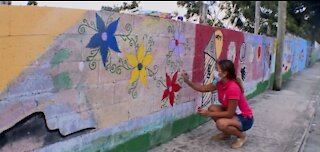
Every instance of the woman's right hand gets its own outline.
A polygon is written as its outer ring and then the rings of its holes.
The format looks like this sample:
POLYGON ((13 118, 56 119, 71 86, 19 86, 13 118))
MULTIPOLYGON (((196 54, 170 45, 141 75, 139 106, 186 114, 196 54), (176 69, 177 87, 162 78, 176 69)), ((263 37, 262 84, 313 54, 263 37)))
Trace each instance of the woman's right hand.
POLYGON ((182 70, 182 76, 184 80, 184 82, 187 82, 189 79, 189 77, 185 70, 182 70))

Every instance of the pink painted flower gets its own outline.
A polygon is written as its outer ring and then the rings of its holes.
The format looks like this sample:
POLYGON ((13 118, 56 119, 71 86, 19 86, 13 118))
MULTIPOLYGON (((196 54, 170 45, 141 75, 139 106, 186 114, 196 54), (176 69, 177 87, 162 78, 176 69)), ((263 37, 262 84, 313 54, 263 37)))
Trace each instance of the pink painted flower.
POLYGON ((171 40, 169 46, 170 49, 174 51, 175 55, 180 55, 178 56, 182 55, 183 51, 184 51, 183 44, 185 41, 185 37, 183 33, 179 33, 178 31, 180 30, 176 29, 174 37, 175 38, 171 40))

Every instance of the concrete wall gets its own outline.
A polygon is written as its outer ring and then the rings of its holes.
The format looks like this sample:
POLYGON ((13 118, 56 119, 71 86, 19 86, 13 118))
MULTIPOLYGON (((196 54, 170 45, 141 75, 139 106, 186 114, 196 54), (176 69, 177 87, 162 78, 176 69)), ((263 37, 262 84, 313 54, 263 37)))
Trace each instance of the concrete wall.
POLYGON ((310 56, 309 54, 310 59, 310 63, 311 65, 315 63, 317 61, 319 61, 320 57, 320 47, 319 43, 315 42, 310 44, 312 47, 310 49, 310 54, 309 52, 310 56))
MULTIPOLYGON (((244 81, 246 94, 249 99, 269 88, 273 82, 276 50, 276 42, 274 38, 201 25, 151 17, 114 13, 103 11, 93 11, 40 7, 34 7, 0 6, 0 117, 0 151, 96 151, 112 150, 116 151, 139 150, 145 150, 191 129, 208 120, 199 116, 195 113, 198 106, 207 107, 213 103, 217 103, 217 93, 197 93, 184 84, 179 72, 183 69, 191 75, 193 82, 206 83, 211 83, 213 66, 216 60, 227 59, 234 61, 238 75, 244 81)), ((307 49, 311 44, 304 40, 290 35, 286 37, 284 60, 284 75, 301 71, 306 68, 307 56, 307 49)), ((311 52, 313 58, 319 58, 318 43, 311 52)))

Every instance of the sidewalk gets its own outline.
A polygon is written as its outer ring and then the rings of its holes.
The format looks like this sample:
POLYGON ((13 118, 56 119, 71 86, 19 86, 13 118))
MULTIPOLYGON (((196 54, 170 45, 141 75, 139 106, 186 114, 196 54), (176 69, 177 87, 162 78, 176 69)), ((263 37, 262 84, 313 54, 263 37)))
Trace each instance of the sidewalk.
POLYGON ((300 152, 316 152, 320 151, 320 116, 320 109, 319 102, 318 102, 316 107, 317 109, 312 122, 311 123, 309 131, 308 131, 304 141, 304 143, 300 150, 300 152))
POLYGON ((308 68, 303 71, 292 76, 287 82, 283 83, 282 90, 277 92, 269 90, 249 100, 250 106, 252 107, 255 119, 255 123, 252 129, 247 132, 248 140, 244 147, 236 150, 230 148, 231 143, 236 139, 217 142, 209 140, 212 135, 219 133, 212 120, 196 128, 190 132, 181 135, 166 143, 154 148, 149 152, 209 152, 209 151, 224 152, 294 152, 298 151, 307 132, 313 115, 315 113, 316 103, 320 101, 320 63, 318 62, 310 68, 308 68))

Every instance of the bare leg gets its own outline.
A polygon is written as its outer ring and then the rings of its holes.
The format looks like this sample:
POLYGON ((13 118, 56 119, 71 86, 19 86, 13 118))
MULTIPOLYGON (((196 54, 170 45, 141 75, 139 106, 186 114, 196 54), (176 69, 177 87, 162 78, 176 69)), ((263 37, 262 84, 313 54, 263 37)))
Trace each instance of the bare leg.
POLYGON ((238 148, 242 147, 244 143, 245 143, 247 139, 245 134, 240 131, 241 125, 241 124, 237 119, 235 116, 234 118, 230 119, 222 118, 218 120, 216 124, 218 129, 225 133, 237 136, 238 138, 235 143, 234 143, 230 146, 233 148, 238 148))
MULTIPOLYGON (((216 141, 221 140, 225 140, 230 138, 231 137, 230 134, 229 134, 222 132, 223 133, 219 133, 211 137, 211 140, 215 140, 216 141)), ((220 112, 224 111, 224 108, 220 105, 212 105, 207 109, 211 112, 220 112)), ((219 118, 213 117, 212 117, 211 117, 216 123, 219 118)))
POLYGON ((244 134, 240 131, 241 125, 239 121, 238 121, 236 117, 235 117, 231 119, 223 118, 219 119, 216 124, 218 129, 223 132, 227 134, 229 134, 237 136, 239 138, 245 138, 245 134, 244 134))
MULTIPOLYGON (((207 109, 211 112, 220 112, 224 111, 224 108, 222 106, 218 105, 212 105, 207 109)), ((218 118, 212 117, 211 117, 215 122, 219 119, 218 118)))

